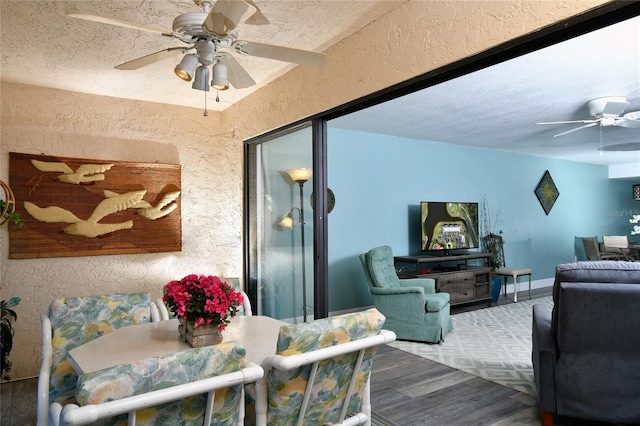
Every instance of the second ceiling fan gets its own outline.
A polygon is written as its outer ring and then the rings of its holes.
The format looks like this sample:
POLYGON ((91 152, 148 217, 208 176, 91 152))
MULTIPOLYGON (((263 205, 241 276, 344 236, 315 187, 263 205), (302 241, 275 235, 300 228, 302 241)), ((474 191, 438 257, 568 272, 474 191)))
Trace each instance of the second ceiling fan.
POLYGON ((322 53, 238 39, 235 29, 242 23, 264 24, 268 22, 254 5, 242 0, 193 0, 195 4, 202 7, 203 12, 185 13, 175 18, 171 29, 153 25, 144 25, 98 16, 83 14, 69 14, 70 17, 128 28, 151 32, 176 39, 187 45, 171 47, 118 65, 114 68, 122 70, 134 70, 170 57, 184 55, 181 61, 175 68, 175 75, 186 81, 192 81, 192 88, 209 92, 209 87, 219 90, 227 90, 230 84, 237 89, 250 87, 257 84, 251 76, 232 55, 236 54, 254 56, 310 66, 319 67, 326 63, 326 56, 322 53))
POLYGON ((616 127, 640 128, 640 111, 632 111, 624 113, 630 104, 625 96, 610 96, 591 100, 586 104, 593 119, 563 121, 547 122, 538 122, 539 125, 572 124, 582 124, 582 126, 554 135, 556 137, 564 135, 586 128, 596 126, 605 127, 618 126, 616 127))

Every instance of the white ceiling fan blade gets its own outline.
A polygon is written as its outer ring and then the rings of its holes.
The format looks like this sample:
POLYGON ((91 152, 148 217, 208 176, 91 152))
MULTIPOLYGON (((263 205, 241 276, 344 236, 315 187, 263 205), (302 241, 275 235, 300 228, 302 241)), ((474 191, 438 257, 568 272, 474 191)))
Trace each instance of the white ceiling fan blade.
POLYGON ((241 23, 250 17, 256 10, 254 7, 242 0, 217 0, 214 4, 211 10, 205 19, 203 25, 204 29, 211 33, 222 36, 233 30, 241 23))
POLYGON ((231 84, 234 88, 238 89, 247 88, 255 85, 256 83, 254 80, 235 58, 230 55, 225 54, 220 56, 219 60, 225 65, 227 66, 228 79, 231 84))
POLYGON ((621 122, 617 123, 616 126, 624 127, 629 128, 640 128, 640 111, 633 111, 625 114, 622 118, 621 122))
POLYGON ((548 125, 561 124, 565 124, 584 123, 582 124, 591 123, 596 123, 600 121, 600 119, 594 119, 590 120, 581 120, 565 121, 545 122, 539 122, 535 124, 542 125, 548 125))
POLYGON ((266 25, 270 23, 270 22, 257 6, 252 0, 244 0, 249 4, 256 9, 256 12, 247 19, 244 23, 252 25, 266 25))
POLYGON ((84 14, 68 14, 67 16, 74 18, 79 19, 111 25, 127 28, 151 32, 156 33, 161 35, 172 36, 172 30, 158 26, 152 25, 144 25, 131 23, 124 21, 116 19, 84 14))
POLYGON ((598 125, 598 123, 597 122, 593 122, 577 128, 554 135, 553 137, 556 137, 568 134, 579 130, 582 129, 598 125))
POLYGON ((247 55, 279 60, 294 63, 316 67, 320 67, 326 64, 326 56, 322 53, 286 47, 250 41, 239 40, 233 43, 233 47, 237 52, 247 55))
POLYGON ((168 58, 182 54, 186 52, 192 48, 178 47, 173 47, 150 54, 124 63, 119 65, 115 66, 116 69, 121 70, 134 70, 168 58))

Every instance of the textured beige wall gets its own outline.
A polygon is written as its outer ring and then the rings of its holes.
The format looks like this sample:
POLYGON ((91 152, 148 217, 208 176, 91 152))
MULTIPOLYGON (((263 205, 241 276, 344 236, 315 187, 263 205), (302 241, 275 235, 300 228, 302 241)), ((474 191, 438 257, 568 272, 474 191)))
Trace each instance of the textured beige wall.
POLYGON ((40 349, 40 316, 54 297, 125 291, 149 291, 154 298, 160 296, 162 287, 167 281, 191 272, 200 272, 236 276, 241 275, 242 140, 363 96, 583 11, 604 2, 585 0, 560 2, 543 1, 445 2, 410 1, 327 51, 329 64, 320 70, 299 67, 221 114, 211 114, 206 119, 200 110, 137 102, 9 84, 2 84, 0 179, 8 180, 8 152, 42 153, 89 158, 180 163, 182 167, 182 190, 183 251, 178 253, 22 260, 8 260, 7 227, 0 228, 0 257, 1 297, 20 295, 24 300, 18 308, 19 318, 12 357, 14 378, 37 375, 40 349))
POLYGON ((73 157, 182 164, 182 218, 183 248, 181 252, 152 254, 16 260, 8 260, 8 234, 6 225, 1 228, 1 298, 17 295, 24 299, 16 310, 19 315, 11 358, 14 364, 12 378, 36 375, 39 363, 40 343, 39 315, 45 313, 52 298, 118 292, 147 291, 155 298, 162 296, 162 286, 168 281, 195 272, 241 276, 242 143, 233 131, 222 124, 221 116, 213 114, 205 118, 200 110, 102 97, 3 83, 1 128, 2 146, 1 179, 7 181, 8 152, 40 153, 73 157))

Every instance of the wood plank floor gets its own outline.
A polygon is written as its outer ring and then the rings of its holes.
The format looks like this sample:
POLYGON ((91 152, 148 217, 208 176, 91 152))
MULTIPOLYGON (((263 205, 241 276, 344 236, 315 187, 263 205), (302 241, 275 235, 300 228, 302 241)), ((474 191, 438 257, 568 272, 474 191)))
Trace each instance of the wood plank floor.
MULTIPOLYGON (((374 360, 371 382, 371 400, 374 426, 483 426, 540 425, 540 414, 536 398, 438 363, 388 346, 379 347, 374 360)), ((553 420, 555 426, 612 426, 605 423, 558 417, 553 420)), ((452 314, 486 308, 486 304, 479 303, 452 308, 452 314)), ((547 296, 551 294, 551 289, 532 290, 532 298, 547 296)), ((511 293, 509 297, 501 296, 497 305, 513 303, 511 293)), ((525 292, 518 292, 518 300, 526 300, 529 295, 525 292)))

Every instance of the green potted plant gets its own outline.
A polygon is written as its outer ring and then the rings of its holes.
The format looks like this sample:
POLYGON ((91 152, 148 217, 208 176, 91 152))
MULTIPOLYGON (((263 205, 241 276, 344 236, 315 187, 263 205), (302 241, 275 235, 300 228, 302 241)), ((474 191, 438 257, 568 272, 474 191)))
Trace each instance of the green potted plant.
POLYGON ((0 224, 8 221, 13 223, 19 228, 23 228, 24 224, 19 213, 12 209, 6 209, 6 200, 0 200, 0 212, 3 212, 2 219, 0 220, 0 224))
POLYGON ((20 297, 14 296, 8 300, 0 300, 0 353, 1 375, 3 379, 11 379, 8 375, 12 366, 9 356, 13 345, 13 338, 15 331, 12 324, 17 320, 17 313, 12 309, 20 303, 21 299, 20 297))

